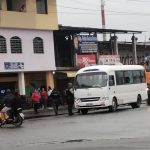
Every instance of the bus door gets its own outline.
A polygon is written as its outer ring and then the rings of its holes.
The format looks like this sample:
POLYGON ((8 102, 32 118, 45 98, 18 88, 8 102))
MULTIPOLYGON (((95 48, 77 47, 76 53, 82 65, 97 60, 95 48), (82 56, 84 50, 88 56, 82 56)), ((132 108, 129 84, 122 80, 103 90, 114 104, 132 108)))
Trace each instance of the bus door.
POLYGON ((111 101, 115 95, 116 93, 116 88, 115 83, 116 85, 115 80, 115 79, 114 75, 109 75, 109 84, 108 82, 109 86, 109 90, 108 88, 109 92, 109 97, 110 103, 111 101))

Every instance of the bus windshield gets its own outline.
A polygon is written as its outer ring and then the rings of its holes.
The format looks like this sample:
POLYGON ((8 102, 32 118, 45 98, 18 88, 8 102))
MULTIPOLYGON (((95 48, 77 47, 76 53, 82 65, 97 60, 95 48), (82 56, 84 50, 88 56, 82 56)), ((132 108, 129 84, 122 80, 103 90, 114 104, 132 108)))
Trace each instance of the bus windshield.
POLYGON ((76 78, 76 82, 75 85, 76 83, 76 88, 98 88, 107 86, 107 74, 104 72, 89 72, 91 73, 86 73, 78 74, 76 78))

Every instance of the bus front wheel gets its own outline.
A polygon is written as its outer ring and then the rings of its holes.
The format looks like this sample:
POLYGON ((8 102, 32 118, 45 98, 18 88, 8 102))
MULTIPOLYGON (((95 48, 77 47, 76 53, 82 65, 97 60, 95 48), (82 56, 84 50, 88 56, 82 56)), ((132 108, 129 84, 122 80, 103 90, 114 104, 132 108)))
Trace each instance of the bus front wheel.
POLYGON ((118 101, 114 98, 113 97, 112 104, 112 105, 108 107, 110 112, 116 112, 117 110, 117 105, 118 107, 117 102, 118 101))
POLYGON ((81 109, 82 114, 85 115, 88 113, 88 109, 81 109))

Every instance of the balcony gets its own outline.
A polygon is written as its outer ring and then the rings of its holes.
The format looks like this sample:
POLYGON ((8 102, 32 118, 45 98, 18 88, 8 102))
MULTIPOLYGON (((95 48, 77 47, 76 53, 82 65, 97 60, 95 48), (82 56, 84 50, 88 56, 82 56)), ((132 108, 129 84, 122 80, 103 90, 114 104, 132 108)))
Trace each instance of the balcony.
POLYGON ((37 14, 34 12, 22 12, 8 11, 0 10, 0 27, 9 28, 18 28, 29 29, 33 29, 50 30, 54 30, 58 28, 57 20, 57 16, 55 16, 51 14, 37 14))
POLYGON ((34 1, 28 0, 1 0, 3 1, 0 0, 0 27, 9 28, 16 28, 31 29, 50 30, 54 30, 58 29, 58 26, 57 13, 50 13, 53 12, 57 12, 55 2, 56 4, 56 0, 32 0, 34 1))

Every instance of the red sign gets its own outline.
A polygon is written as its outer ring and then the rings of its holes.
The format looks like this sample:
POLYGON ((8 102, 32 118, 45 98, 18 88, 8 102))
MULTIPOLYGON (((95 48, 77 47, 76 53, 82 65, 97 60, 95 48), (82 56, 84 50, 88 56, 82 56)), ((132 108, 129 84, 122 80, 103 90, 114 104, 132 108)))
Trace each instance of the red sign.
POLYGON ((76 55, 76 61, 77 67, 81 68, 84 67, 94 65, 96 64, 96 55, 92 54, 93 55, 76 55))

